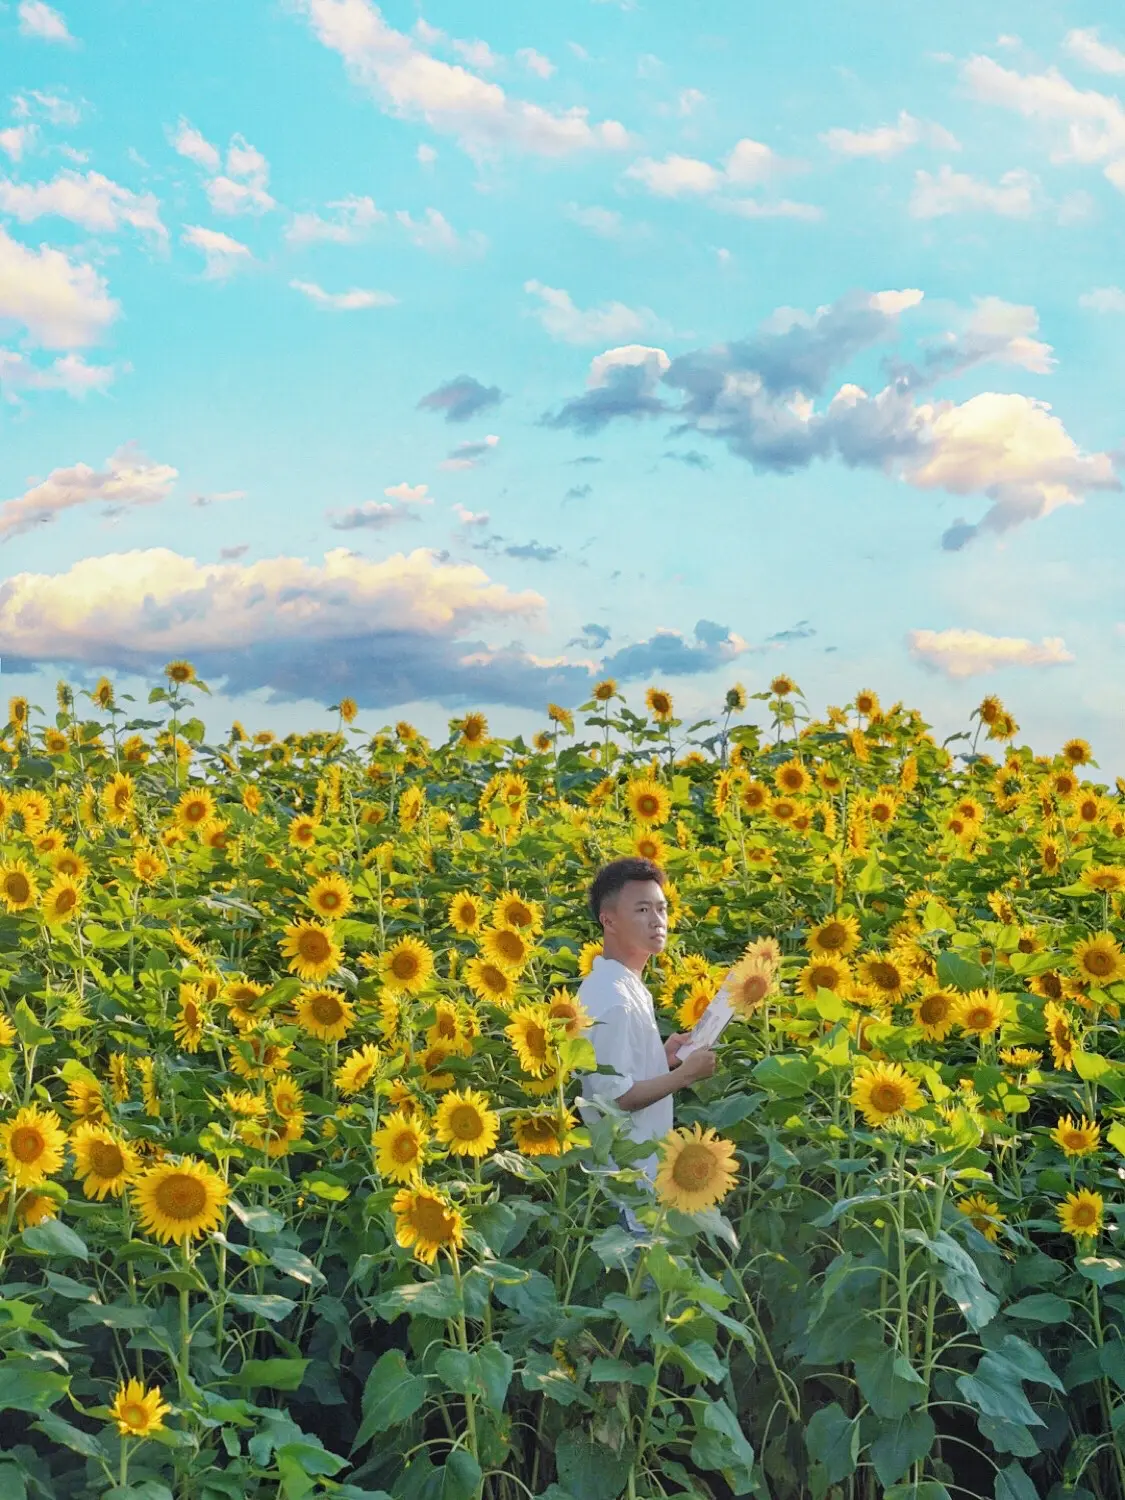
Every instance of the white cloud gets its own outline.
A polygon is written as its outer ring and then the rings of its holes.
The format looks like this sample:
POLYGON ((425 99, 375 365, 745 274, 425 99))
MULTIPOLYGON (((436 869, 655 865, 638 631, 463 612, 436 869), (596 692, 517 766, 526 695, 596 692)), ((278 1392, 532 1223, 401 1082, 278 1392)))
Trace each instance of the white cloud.
POLYGON ((587 388, 592 389, 605 388, 610 382, 614 371, 624 368, 640 367, 644 370, 646 380, 654 387, 664 373, 670 368, 671 360, 665 351, 658 347, 633 344, 607 350, 592 359, 587 379, 587 388))
POLYGON ((596 343, 627 338, 641 332, 654 321, 653 314, 646 309, 634 309, 615 301, 599 308, 579 309, 567 291, 542 284, 535 279, 524 283, 524 290, 541 300, 535 314, 550 336, 565 342, 579 344, 596 343))
POLYGON ((823 218, 824 212, 819 206, 795 200, 785 199, 768 201, 746 198, 740 199, 720 198, 715 201, 715 206, 740 217, 752 219, 787 218, 805 222, 816 222, 823 218))
POLYGON ((213 177, 205 185, 205 190, 212 207, 216 212, 232 216, 246 213, 259 214, 267 212, 276 206, 276 201, 267 190, 269 175, 269 165, 265 156, 238 134, 231 137, 226 159, 226 174, 213 177))
POLYGON ((1125 75, 1125 52, 1111 45, 1101 41, 1096 28, 1070 30, 1063 41, 1064 48, 1080 63, 1092 70, 1113 75, 1125 75))
POLYGON ((1081 295, 1078 300, 1081 307, 1092 311, 1104 313, 1125 313, 1125 290, 1116 286, 1110 286, 1095 289, 1081 295))
POLYGON ((421 34, 421 47, 410 36, 389 26, 372 0, 297 0, 321 43, 342 55, 356 80, 365 86, 389 114, 424 118, 434 129, 454 135, 467 150, 478 154, 508 147, 548 156, 561 156, 584 150, 623 148, 629 139, 623 126, 615 121, 590 122, 588 110, 579 107, 557 112, 508 96, 500 85, 482 78, 465 66, 443 62, 422 49, 433 39, 421 34))
POLYGON ((12 112, 17 119, 28 119, 36 115, 54 125, 77 125, 82 117, 82 107, 59 94, 51 94, 32 89, 25 94, 17 94, 12 97, 12 112))
POLYGON ((333 218, 327 220, 315 213, 297 213, 286 228, 285 237, 290 243, 303 244, 322 242, 353 244, 359 242, 371 227, 386 218, 370 197, 352 195, 328 204, 328 208, 335 211, 333 218))
POLYGON ((26 224, 46 215, 61 217, 92 232, 112 233, 127 225, 165 242, 168 234, 160 218, 158 200, 153 193, 137 194, 97 172, 80 173, 65 169, 49 182, 30 184, 0 178, 0 209, 26 224))
POLYGON ((461 526, 468 528, 477 528, 490 524, 490 512, 484 511, 475 513, 465 507, 458 502, 451 507, 455 514, 461 526))
POLYGON ((744 137, 736 143, 721 167, 696 158, 675 154, 660 159, 640 158, 626 169, 626 176, 640 182, 653 195, 670 198, 695 196, 707 199, 711 206, 749 218, 785 217, 811 221, 822 217, 822 211, 815 206, 788 200, 773 203, 766 200, 723 196, 724 190, 763 186, 784 172, 797 169, 801 164, 783 159, 763 143, 744 137))
POLYGON ((420 143, 416 151, 416 158, 422 166, 427 167, 431 166, 436 159, 438 154, 435 148, 426 143, 420 143))
POLYGON ((525 68, 529 72, 542 79, 549 79, 556 70, 555 65, 545 56, 532 48, 521 48, 516 53, 516 58, 525 68))
POLYGON ((1032 215, 1037 205, 1039 185, 1037 178, 1021 168, 1004 173, 996 185, 956 172, 946 164, 935 175, 923 170, 916 171, 914 189, 910 203, 910 212, 914 218, 928 219, 972 211, 991 212, 1003 217, 1026 218, 1032 215))
POLYGON ((384 495, 390 499, 399 501, 405 504, 428 505, 433 504, 433 498, 428 491, 428 484, 422 483, 413 486, 405 482, 400 483, 384 488, 384 495))
POLYGON ((36 126, 24 124, 0 130, 0 149, 14 162, 20 161, 24 153, 30 146, 36 136, 36 126))
POLYGON ((204 137, 198 129, 190 124, 185 118, 181 117, 172 138, 172 146, 178 154, 194 162, 209 173, 217 174, 221 166, 221 156, 219 150, 204 137))
POLYGON ((959 149, 959 141, 942 127, 920 121, 902 109, 895 125, 883 125, 867 130, 855 130, 838 127, 822 133, 819 139, 835 153, 854 158, 870 158, 885 161, 924 141, 946 149, 959 149))
POLYGON ((181 236, 182 242, 200 250, 205 258, 204 276, 213 280, 224 279, 240 268, 253 260, 252 253, 246 245, 221 232, 204 227, 188 225, 181 236))
POLYGON ((396 305, 399 300, 391 294, 385 292, 355 288, 339 293, 329 293, 315 283, 292 279, 289 285, 320 307, 340 311, 358 310, 396 305))
POLYGON ((736 143, 726 162, 725 177, 727 183, 738 186, 756 186, 766 182, 785 166, 773 150, 764 144, 745 137, 736 143))
POLYGON ((124 445, 107 460, 104 470, 96 470, 82 463, 52 471, 45 480, 33 485, 21 496, 0 503, 0 538, 6 540, 53 520, 64 511, 88 504, 103 504, 109 513, 128 507, 157 503, 165 499, 178 476, 177 470, 171 466, 152 463, 131 445, 124 445))
POLYGON ((382 530, 399 522, 418 519, 408 506, 401 503, 369 501, 341 512, 329 510, 326 514, 333 529, 342 531, 365 530, 382 530))
POLYGON ((681 90, 677 98, 676 108, 678 114, 682 117, 690 117, 706 100, 706 95, 698 89, 689 87, 681 90))
POLYGON ((0 328, 7 321, 24 326, 35 341, 47 348, 81 347, 96 342, 120 312, 119 305, 109 295, 106 283, 90 264, 70 260, 64 252, 45 245, 34 251, 14 240, 0 226, 0 328))
POLYGON ((197 494, 192 498, 191 503, 194 507, 205 508, 215 504, 222 504, 240 501, 247 497, 247 490, 236 489, 234 490, 197 494))
POLYGON ((468 67, 486 70, 497 68, 501 60, 483 40, 466 41, 462 40, 454 40, 452 48, 468 67))
POLYGON ((687 195, 705 195, 717 191, 723 181, 723 174, 710 164, 698 159, 672 153, 660 161, 649 158, 640 158, 626 170, 626 176, 640 182, 652 193, 659 196, 676 197, 687 195))
POLYGON ((952 628, 943 631, 913 630, 907 635, 910 652, 919 663, 952 679, 959 680, 1007 668, 1053 666, 1072 662, 1074 657, 1060 637, 1045 638, 1038 644, 1026 638, 992 636, 976 630, 952 628))
POLYGON ((565 210, 567 218, 593 233, 608 239, 620 238, 625 231, 625 222, 620 212, 597 206, 581 206, 571 202, 565 210))
POLYGON ((24 354, 0 348, 0 392, 9 401, 18 402, 20 392, 26 390, 44 391, 53 390, 62 391, 75 398, 82 399, 91 391, 105 390, 113 380, 115 372, 113 366, 94 366, 87 364, 82 356, 72 353, 58 358, 46 367, 35 366, 24 354))
POLYGON ((428 207, 421 218, 415 219, 407 210, 396 211, 395 218, 408 233, 412 241, 418 248, 431 252, 456 252, 481 253, 487 244, 485 237, 478 231, 471 231, 465 235, 459 235, 442 213, 434 207, 428 207))
POLYGON ((64 17, 42 0, 20 0, 18 8, 19 31, 22 35, 56 43, 70 43, 74 40, 69 31, 64 17))
POLYGON ((442 470, 453 471, 465 470, 478 467, 486 460, 499 444, 501 438, 493 433, 480 440, 471 440, 459 443, 439 466, 442 470))

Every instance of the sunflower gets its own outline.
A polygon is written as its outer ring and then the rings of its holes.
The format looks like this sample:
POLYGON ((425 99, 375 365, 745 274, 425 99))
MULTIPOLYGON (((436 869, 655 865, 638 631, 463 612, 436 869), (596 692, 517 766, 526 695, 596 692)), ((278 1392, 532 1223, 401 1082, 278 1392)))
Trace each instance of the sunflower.
POLYGON ((167 664, 163 670, 170 682, 180 686, 190 684, 197 680, 195 667, 189 662, 180 658, 167 664))
POLYGON ((1021 1069, 1035 1068, 1042 1060, 1042 1052, 1038 1049, 1022 1047, 1001 1049, 999 1056, 1002 1062, 1009 1066, 1021 1069))
POLYGON ((63 1164, 66 1138, 58 1115, 54 1110, 44 1111, 34 1104, 19 1109, 14 1117, 0 1126, 0 1150, 9 1180, 18 1188, 35 1187, 60 1170, 63 1164))
POLYGON ((805 944, 815 957, 840 958, 848 956, 858 947, 860 938, 858 920, 850 915, 834 915, 810 930, 805 939, 805 944))
POLYGON ((15 1028, 6 1016, 0 1011, 0 1049, 9 1048, 14 1044, 17 1034, 15 1028))
POLYGON ((126 1054, 115 1052, 109 1055, 109 1069, 111 1089, 114 1101, 119 1104, 127 1101, 130 1095, 129 1074, 129 1060, 126 1054))
POLYGON ((959 997, 951 990, 939 988, 928 992, 912 1007, 915 1023, 919 1026, 924 1039, 930 1041, 943 1041, 954 1025, 954 1013, 959 997))
POLYGON ((33 873, 23 861, 16 860, 0 865, 0 894, 8 911, 18 911, 25 910, 35 905, 38 895, 33 873))
POLYGON ((135 854, 132 861, 132 871, 136 878, 144 884, 152 884, 159 880, 166 872, 167 866, 164 860, 156 853, 150 849, 141 848, 135 854))
POLYGON ((1045 871, 1049 874, 1056 874, 1061 867, 1064 856, 1064 851, 1056 839, 1049 837, 1045 837, 1040 841, 1039 848, 1040 861, 1045 871))
POLYGON ((510 974, 493 962, 476 957, 465 963, 464 980, 470 991, 481 1000, 488 1001, 505 1009, 510 1006, 515 995, 515 982, 510 974))
POLYGON ((192 1156, 185 1156, 177 1163, 161 1162, 143 1172, 133 1183, 131 1191, 138 1217, 143 1229, 164 1243, 189 1240, 218 1228, 230 1190, 222 1178, 205 1163, 192 1156))
POLYGON ((673 1131, 661 1142, 661 1161, 655 1182, 656 1193, 661 1203, 685 1213, 697 1213, 715 1206, 732 1190, 738 1178, 733 1143, 718 1135, 714 1129, 696 1126, 673 1131))
POLYGON ((36 852, 42 856, 50 856, 56 853, 63 845, 64 841, 62 833, 54 829, 49 829, 36 839, 34 845, 36 852))
POLYGON ((868 801, 867 808, 867 814, 871 822, 881 827, 887 827, 893 822, 899 805, 899 799, 895 793, 884 788, 873 794, 868 801))
POLYGON ((1078 1158, 1094 1153, 1098 1148, 1100 1140, 1100 1126, 1083 1116, 1077 1121, 1068 1115, 1059 1119, 1056 1126, 1051 1132, 1051 1137, 1068 1158, 1078 1158))
POLYGON ((661 865, 665 862, 667 850, 664 840, 656 830, 642 829, 633 840, 630 852, 637 857, 648 860, 653 863, 661 865))
POLYGON ((1082 765, 1092 762, 1092 749, 1088 742, 1080 738, 1074 738, 1067 741, 1063 746, 1061 752, 1064 759, 1071 765, 1082 765))
POLYGON ((354 1095, 364 1090, 373 1081, 374 1076, 382 1061, 382 1055, 378 1047, 372 1044, 366 1044, 348 1055, 335 1074, 335 1083, 339 1092, 348 1095, 354 1095))
POLYGON ((100 1121, 106 1118, 105 1104, 101 1086, 93 1076, 75 1077, 67 1085, 67 1109, 79 1120, 100 1121))
POLYGON ((434 954, 426 944, 413 936, 404 936, 383 954, 380 966, 380 974, 384 984, 393 994, 417 994, 424 990, 434 971, 434 954))
POLYGON ((646 692, 645 698, 646 706, 659 723, 665 723, 669 722, 673 715, 673 701, 671 695, 661 689, 651 686, 646 692))
POLYGON ((970 992, 959 999, 954 1008, 953 1020, 964 1032, 974 1034, 980 1039, 998 1029, 1005 1019, 1008 1011, 1008 1001, 996 991, 978 989, 970 992))
POLYGON ((138 1171, 139 1159, 135 1151, 119 1136, 104 1126, 83 1122, 75 1127, 70 1143, 75 1162, 75 1170, 86 1198, 102 1201, 109 1195, 120 1197, 129 1181, 138 1171))
POLYGON ((513 1012, 511 1022, 505 1029, 521 1067, 530 1077, 541 1078, 558 1067, 558 1056, 551 1037, 551 1019, 548 1007, 542 1004, 523 1005, 513 1012))
POLYGON ((395 1240, 403 1249, 412 1249, 419 1260, 432 1265, 441 1249, 454 1254, 463 1245, 465 1224, 462 1214, 442 1195, 429 1187, 403 1188, 396 1195, 391 1205, 395 1220, 395 1240))
POLYGON ((51 812, 51 804, 43 794, 32 790, 26 790, 12 797, 11 811, 19 816, 22 821, 24 833, 30 838, 35 838, 43 832, 47 825, 51 812))
POLYGON ((705 1013, 716 991, 715 983, 709 979, 700 979, 693 984, 677 1011, 677 1020, 681 1026, 690 1031, 699 1021, 705 1013))
POLYGON ((732 1009, 743 1018, 749 1018, 767 998, 774 986, 775 971, 769 963, 755 956, 742 958, 731 970, 726 981, 726 990, 732 1009))
POLYGON ((208 826, 216 817, 216 805, 214 797, 208 789, 200 787, 185 791, 177 803, 174 816, 177 826, 186 832, 198 832, 208 826))
POLYGON ((427 1043, 432 1046, 439 1045, 454 1049, 458 1048, 463 1041, 456 1007, 445 1001, 438 1001, 434 1007, 435 1021, 426 1031, 427 1043))
POLYGON ((13 696, 9 701, 8 709, 9 713, 9 721, 12 726, 19 728, 27 724, 29 713, 29 704, 27 698, 20 696, 13 696))
POLYGON ((895 954, 871 953, 865 955, 858 963, 856 973, 859 981, 877 994, 880 1003, 893 1004, 901 1000, 906 989, 912 987, 911 976, 904 962, 898 959, 895 954))
POLYGON ((49 886, 42 899, 42 910, 44 922, 49 926, 61 926, 72 918, 81 904, 81 892, 75 881, 67 876, 59 875, 49 886))
POLYGON ((135 787, 132 777, 124 773, 117 773, 104 787, 102 793, 102 805, 105 821, 112 825, 121 825, 128 821, 133 812, 135 787))
POLYGON ((615 679, 607 678, 595 683, 592 692, 593 700, 600 703, 607 703, 617 696, 618 685, 615 679))
POLYGON ((132 1378, 121 1383, 116 1391, 110 1412, 121 1436, 144 1439, 156 1432, 163 1431, 165 1427, 163 1418, 173 1408, 161 1399, 161 1387, 157 1386, 147 1389, 140 1380, 132 1378))
POLYGON ((568 1148, 570 1134, 577 1122, 568 1110, 562 1117, 555 1113, 523 1114, 516 1116, 513 1121, 513 1132, 517 1150, 525 1156, 533 1157, 542 1155, 559 1156, 568 1148))
POLYGON ((302 992, 297 1000, 295 1021, 310 1035, 322 1041, 337 1041, 346 1036, 354 1023, 355 1015, 354 1007, 339 990, 327 987, 316 987, 302 992))
POLYGON ((341 719, 348 724, 353 723, 358 714, 358 706, 356 700, 350 697, 342 697, 337 706, 341 719))
POLYGON ((466 715, 459 725, 461 743, 467 746, 476 747, 486 743, 489 737, 489 728, 487 719, 482 713, 473 712, 466 715))
POLYGON ((346 880, 342 876, 330 874, 319 879, 308 891, 305 898, 308 904, 317 915, 325 919, 330 920, 345 916, 353 904, 353 894, 346 880))
POLYGON ((136 1059, 137 1067, 141 1077, 142 1098, 146 1115, 155 1118, 159 1118, 161 1111, 160 1099, 156 1082, 156 1065, 154 1057, 150 1054, 143 1054, 136 1059))
POLYGON ((398 800, 397 815, 400 827, 405 831, 409 832, 416 826, 422 814, 426 799, 425 787, 416 782, 407 786, 402 792, 398 800))
POLYGON ((852 1103, 864 1116, 869 1125, 877 1127, 903 1113, 913 1113, 922 1107, 924 1100, 918 1085, 900 1065, 892 1063, 878 1063, 861 1067, 856 1073, 851 1094, 852 1103))
POLYGON ((768 814, 780 823, 792 823, 798 816, 801 811, 801 806, 790 798, 780 797, 771 799, 768 805, 768 814))
POLYGON ((1062 1230, 1079 1239, 1093 1239, 1099 1235, 1103 1226, 1104 1202, 1102 1195, 1086 1190, 1068 1193, 1062 1203, 1056 1209, 1062 1230))
POLYGON ((437 1139, 447 1147, 452 1155, 482 1158, 494 1149, 499 1133, 500 1120, 485 1094, 467 1088, 460 1091, 448 1093, 439 1105, 435 1118, 435 1132, 437 1139))
POLYGON ((846 993, 851 980, 851 972, 846 962, 832 958, 810 959, 797 978, 802 993, 814 1000, 820 988, 837 993, 846 993))
POLYGON ((1090 866, 1085 869, 1079 878, 1079 882, 1085 889, 1115 895, 1125 889, 1125 868, 1117 866, 1090 866))
POLYGON ((292 846, 303 849, 309 849, 315 845, 320 826, 318 819, 305 815, 297 815, 290 821, 288 831, 288 841, 292 846))
POLYGON ((769 790, 762 782, 751 780, 741 786, 738 792, 739 805, 745 813, 754 814, 765 809, 769 801, 769 790))
POLYGON ((572 996, 567 990, 559 988, 551 992, 547 1001, 549 1017, 553 1021, 562 1023, 567 1038, 572 1039, 579 1037, 592 1026, 592 1018, 577 999, 572 996))
POLYGON ((649 826, 658 826, 667 822, 671 814, 671 797, 666 789, 650 777, 630 779, 626 787, 626 797, 629 808, 637 821, 649 826))
POLYGON ((47 754, 53 756, 65 754, 69 747, 69 742, 66 735, 58 729, 49 728, 44 731, 44 748, 47 754))
POLYGON ((538 935, 543 929, 543 909, 539 903, 529 900, 515 890, 506 890, 496 901, 492 909, 492 920, 495 926, 514 928, 532 935, 538 935))
POLYGON ((229 979, 222 992, 221 1000, 228 1008, 231 1019, 239 1030, 248 1030, 259 1024, 269 1012, 269 1002, 259 1003, 268 990, 265 985, 237 977, 229 979))
POLYGON ((773 776, 774 783, 780 791, 790 796, 803 796, 812 785, 812 777, 800 761, 794 758, 778 767, 773 776))
POLYGON ((270 1099, 274 1113, 283 1119, 304 1118, 303 1104, 304 1100, 303 1091, 292 1078, 283 1077, 271 1084, 270 1091, 270 1099))
POLYGON ((458 892, 450 899, 447 910, 448 923, 459 935, 473 935, 479 930, 483 922, 483 904, 473 892, 463 890, 458 892))
POLYGON ((881 713, 880 701, 877 693, 872 690, 861 690, 856 694, 854 705, 856 712, 863 717, 869 718, 881 713))
POLYGON ((1006 1220, 1006 1216, 1001 1212, 997 1203, 980 1194, 974 1194, 959 1200, 956 1204, 958 1212, 967 1217, 975 1229, 991 1243, 995 1243, 999 1236, 999 1226, 1006 1220))
POLYGON ((195 984, 181 984, 179 994, 179 1014, 174 1024, 173 1035, 182 1048, 189 1053, 197 1052, 203 1036, 203 1028, 207 1018, 201 988, 195 984))
POLYGON ((429 1135, 428 1129, 421 1120, 400 1109, 389 1115, 373 1136, 376 1169, 383 1177, 399 1183, 412 1183, 420 1177, 429 1135))
POLYGON ((532 948, 520 929, 507 927, 485 929, 480 937, 479 942, 483 957, 502 969, 513 978, 518 978, 528 964, 532 955, 532 948))
POLYGON ((320 924, 302 919, 286 925, 284 938, 281 943, 281 953, 287 958, 289 970, 303 980, 315 982, 326 978, 338 968, 342 959, 342 952, 333 937, 331 929, 320 924))
POLYGON ((1072 965, 1083 981, 1102 987, 1114 982, 1125 974, 1125 959, 1117 942, 1110 932, 1101 932, 1077 945, 1072 952, 1072 965))
POLYGON ((779 943, 771 934, 750 941, 745 946, 743 957, 759 959, 770 966, 776 972, 780 967, 782 959, 782 953, 779 943))
POLYGON ((724 708, 727 713, 742 712, 747 706, 747 696, 745 687, 741 683, 737 683, 727 691, 724 700, 724 708))
POLYGON ((782 698, 787 697, 799 691, 794 681, 785 674, 780 674, 772 679, 769 685, 769 691, 776 697, 782 698))

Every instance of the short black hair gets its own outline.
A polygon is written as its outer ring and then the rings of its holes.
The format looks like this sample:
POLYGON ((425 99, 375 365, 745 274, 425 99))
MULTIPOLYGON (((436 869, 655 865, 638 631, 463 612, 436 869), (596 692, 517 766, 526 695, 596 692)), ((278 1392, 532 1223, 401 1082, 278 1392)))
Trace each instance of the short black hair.
POLYGON ((666 877, 662 869, 651 860, 639 857, 623 857, 610 862, 598 871, 590 887, 588 897, 589 907, 595 923, 599 923, 602 906, 606 899, 618 893, 629 882, 654 881, 663 889, 666 877))

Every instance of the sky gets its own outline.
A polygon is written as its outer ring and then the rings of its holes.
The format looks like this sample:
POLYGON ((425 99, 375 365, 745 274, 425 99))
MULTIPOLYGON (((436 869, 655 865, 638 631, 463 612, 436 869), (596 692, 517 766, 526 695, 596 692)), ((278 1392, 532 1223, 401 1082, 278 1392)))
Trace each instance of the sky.
POLYGON ((326 708, 348 693, 372 728, 405 715, 432 734, 472 707, 502 733, 541 728, 548 700, 573 707, 610 674, 635 703, 658 681, 686 719, 706 714, 735 680, 757 692, 779 671, 796 678, 815 712, 866 687, 916 706, 944 734, 960 729, 985 692, 1001 696, 1039 751, 1084 734, 1104 768, 1125 771, 1125 597, 1122 203, 1125 183, 1125 18, 1103 2, 835 6, 736 0, 575 0, 552 6, 361 0, 60 0, 0 2, 0 686, 50 708, 59 675, 87 687, 104 671, 140 693, 170 658, 188 657, 213 688, 208 724, 297 729, 327 723, 326 708))

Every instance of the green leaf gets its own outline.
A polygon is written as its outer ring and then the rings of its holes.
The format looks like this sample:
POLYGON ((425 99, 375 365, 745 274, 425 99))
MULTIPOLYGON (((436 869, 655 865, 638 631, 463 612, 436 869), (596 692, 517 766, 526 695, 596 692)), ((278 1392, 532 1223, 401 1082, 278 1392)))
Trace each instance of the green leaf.
POLYGON ((329 1173, 319 1172, 302 1179, 301 1187, 304 1192, 331 1202, 345 1202, 351 1194, 352 1190, 343 1180, 329 1173))
POLYGON ((721 1383, 726 1377, 727 1371, 712 1346, 699 1338, 678 1349, 679 1356, 696 1372, 704 1379, 716 1383, 721 1383))
POLYGON ((1115 1256, 1082 1256, 1077 1259, 1076 1268, 1081 1275, 1101 1287, 1113 1284, 1125 1278, 1125 1261, 1115 1256))
POLYGON ((1065 1393, 1065 1388, 1061 1380, 1050 1367, 1044 1357, 1034 1347, 1018 1336, 1009 1334, 1002 1339, 998 1346, 989 1350, 985 1357, 991 1368, 1008 1369, 1015 1380, 1027 1380, 1047 1385, 1061 1393, 1065 1393))
POLYGON ((22 1466, 18 1467, 16 1461, 8 1461, 0 1454, 0 1494, 4 1495, 5 1500, 27 1500, 26 1473, 22 1466))
POLYGON ((46 1412, 66 1391, 69 1377, 57 1372, 44 1370, 17 1356, 10 1356, 0 1364, 0 1411, 12 1410, 40 1413, 46 1412))
POLYGON ((936 1436, 935 1424, 927 1411, 910 1411, 883 1431, 870 1447, 870 1457, 880 1482, 885 1486, 896 1484, 913 1464, 927 1458, 936 1436))
POLYGON ((986 987, 987 976, 980 964, 964 958, 952 951, 946 950, 938 955, 936 967, 938 983, 943 986, 956 988, 963 991, 986 987))
POLYGON ((353 1452, 376 1434, 402 1424, 417 1412, 426 1398, 427 1379, 412 1374, 401 1350, 390 1350, 383 1354, 369 1373, 362 1396, 362 1423, 353 1445, 353 1452))
POLYGON ((883 1348, 876 1352, 857 1355, 855 1361, 856 1378, 861 1392, 875 1414, 885 1419, 898 1419, 925 1397, 926 1385, 904 1356, 893 1348, 883 1348))
POLYGON ((1030 1427, 1044 1426, 1044 1422, 1030 1405, 1018 1380, 1014 1379, 1010 1367, 992 1362, 986 1353, 979 1362, 975 1372, 957 1377, 956 1384, 964 1399, 984 1414, 1030 1427))
POLYGON ((88 1283, 82 1282, 48 1269, 45 1273, 45 1280, 53 1292, 67 1299, 95 1303, 98 1299, 97 1290, 88 1283))
POLYGON ((121 1299, 105 1306, 95 1301, 81 1304, 74 1308, 69 1317, 69 1327, 73 1330, 99 1326, 132 1331, 152 1327, 156 1321, 156 1313, 151 1307, 121 1299))
POLYGON ((514 1366, 511 1356, 494 1343, 474 1352, 451 1349, 444 1350, 435 1363, 436 1372, 449 1388, 462 1395, 472 1394, 496 1411, 502 1411, 514 1366))
POLYGON ((577 1500, 617 1500, 623 1491, 628 1473, 628 1463, 609 1448, 593 1440, 586 1432, 569 1429, 560 1436, 556 1449, 556 1464, 560 1483, 577 1500))
POLYGON ((22 1237, 23 1245, 29 1250, 50 1256, 67 1256, 85 1261, 89 1259, 89 1252, 85 1242, 76 1232, 57 1218, 53 1218, 23 1230, 22 1237))
POLYGON ((310 1286, 326 1285, 326 1278, 309 1257, 297 1250, 285 1247, 277 1247, 269 1252, 270 1263, 285 1275, 310 1286))
POLYGON ((297 1308, 298 1303, 289 1298, 275 1294, 231 1294, 228 1298, 229 1303, 243 1312, 260 1317, 272 1322, 280 1322, 297 1308))
POLYGON ((296 1391, 301 1385, 309 1360, 300 1358, 271 1358, 245 1361, 234 1379, 236 1384, 248 1389, 260 1387, 289 1392, 296 1391))
POLYGON ((1005 1308, 1005 1316, 1012 1319, 1046 1325, 1067 1322, 1071 1315, 1071 1306, 1064 1298, 1053 1293, 1038 1293, 1022 1298, 1005 1308))
POLYGON ((915 1484, 908 1482, 895 1485, 884 1490, 883 1500, 951 1500, 951 1496, 945 1485, 937 1481, 928 1480, 915 1484))
POLYGON ((1113 1070, 1113 1064, 1107 1059, 1098 1054, 1088 1053, 1076 1049, 1073 1054, 1073 1065, 1075 1073, 1084 1081, 1097 1081, 1113 1070))
POLYGON ((379 1316, 387 1321, 392 1321, 404 1312, 410 1315, 444 1320, 457 1316, 463 1304, 451 1277, 446 1276, 427 1282, 412 1282, 385 1292, 374 1300, 372 1307, 379 1316))
POLYGON ((855 1471, 859 1449, 859 1418, 849 1418, 837 1402, 816 1410, 808 1421, 805 1432, 805 1442, 810 1458, 824 1467, 827 1484, 837 1484, 855 1471))
MULTIPOLYGON (((66 1447, 88 1458, 103 1459, 107 1457, 107 1452, 96 1434, 87 1433, 52 1412, 47 1411, 32 1426, 44 1433, 52 1442, 66 1447)), ((7 1493, 0 1488, 0 1493, 7 1493)))
POLYGON ((599 1357, 592 1362, 589 1378, 592 1383, 609 1383, 634 1384, 643 1387, 652 1385, 655 1374, 654 1366, 647 1363, 635 1365, 624 1359, 599 1357))
POLYGON ((998 1453, 1010 1453, 1018 1457, 1030 1458, 1038 1455, 1039 1447, 1032 1433, 1024 1425, 981 1414, 978 1418, 978 1424, 981 1434, 991 1443, 998 1453))
POLYGON ((938 1278, 943 1289, 959 1308, 969 1327, 975 1331, 979 1331, 994 1319, 999 1309, 999 1299, 986 1288, 975 1266, 971 1275, 946 1265, 938 1278))
POLYGON ((256 1233, 268 1234, 277 1233, 284 1227, 285 1221, 282 1215, 271 1209, 260 1206, 246 1206, 231 1198, 228 1203, 228 1207, 244 1226, 256 1233))
POLYGON ((48 1044, 54 1040, 52 1032, 41 1025, 25 999, 20 999, 13 1009, 11 1018, 16 1031, 22 1043, 26 1046, 36 1046, 48 1044))
POLYGON ((1039 1492, 1019 1463, 1014 1461, 1004 1469, 997 1473, 995 1485, 995 1500, 1040 1500, 1039 1492))

